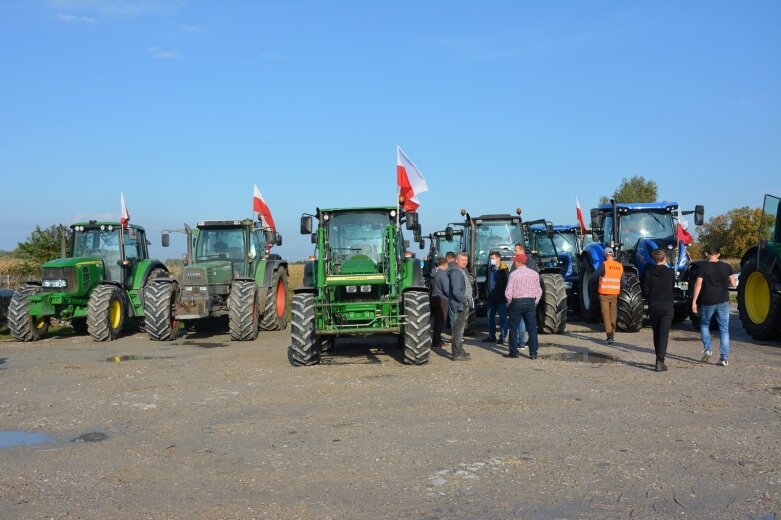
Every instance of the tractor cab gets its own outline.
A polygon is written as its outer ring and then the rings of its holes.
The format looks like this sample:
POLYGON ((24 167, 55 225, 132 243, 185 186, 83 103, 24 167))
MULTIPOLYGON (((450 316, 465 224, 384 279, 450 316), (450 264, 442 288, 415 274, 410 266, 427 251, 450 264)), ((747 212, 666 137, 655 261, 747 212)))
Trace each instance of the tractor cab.
POLYGON ((102 222, 90 221, 71 225, 72 241, 70 253, 70 258, 96 258, 101 260, 103 265, 102 280, 116 282, 126 285, 126 279, 129 269, 124 269, 148 258, 148 243, 146 239, 144 228, 134 225, 130 225, 124 230, 121 242, 119 236, 121 225, 115 222, 102 222))

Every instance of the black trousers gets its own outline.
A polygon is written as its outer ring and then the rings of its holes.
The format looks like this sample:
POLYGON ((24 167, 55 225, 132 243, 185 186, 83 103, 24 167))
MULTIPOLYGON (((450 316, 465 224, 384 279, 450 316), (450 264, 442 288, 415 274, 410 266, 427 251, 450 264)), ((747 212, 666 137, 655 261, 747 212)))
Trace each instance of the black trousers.
POLYGON ((649 302, 649 315, 653 332, 653 340, 656 357, 656 361, 660 362, 664 362, 667 350, 669 333, 674 313, 674 306, 672 302, 649 302))
POLYGON ((449 309, 449 303, 448 298, 442 297, 431 297, 431 312, 434 318, 433 331, 432 346, 438 347, 442 345, 442 332, 444 329, 448 315, 449 309))

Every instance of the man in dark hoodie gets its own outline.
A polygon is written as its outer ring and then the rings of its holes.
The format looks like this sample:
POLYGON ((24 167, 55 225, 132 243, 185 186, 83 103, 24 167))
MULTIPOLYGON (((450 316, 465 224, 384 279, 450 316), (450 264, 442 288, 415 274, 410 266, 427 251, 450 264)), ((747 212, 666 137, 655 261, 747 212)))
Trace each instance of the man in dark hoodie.
POLYGON ((667 371, 665 360, 669 333, 674 313, 673 287, 674 283, 674 270, 666 266, 666 253, 660 249, 655 249, 651 255, 656 264, 646 269, 642 286, 642 291, 647 301, 649 314, 653 332, 653 339, 656 358, 655 372, 667 371))

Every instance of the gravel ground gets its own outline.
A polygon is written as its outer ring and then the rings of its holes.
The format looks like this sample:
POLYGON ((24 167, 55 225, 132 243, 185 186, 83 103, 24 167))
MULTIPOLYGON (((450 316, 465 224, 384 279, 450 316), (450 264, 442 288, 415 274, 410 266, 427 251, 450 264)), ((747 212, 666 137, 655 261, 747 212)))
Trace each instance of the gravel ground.
POLYGON ((617 336, 617 344, 606 347, 599 327, 573 320, 564 335, 541 336, 540 359, 504 359, 501 346, 482 343, 483 333, 466 342, 473 361, 455 364, 443 351, 435 351, 428 366, 405 367, 393 336, 342 340, 319 367, 293 368, 288 358, 289 331, 262 333, 256 342, 235 343, 222 334, 188 334, 174 342, 154 343, 141 333, 109 343, 94 343, 87 337, 55 337, 32 344, 0 341, 0 430, 50 434, 52 442, 0 449, 0 519, 70 518, 187 519, 280 518, 325 519, 683 518, 776 519, 781 512, 781 345, 754 342, 745 335, 733 310, 730 367, 700 363, 701 342, 687 322, 672 329, 667 373, 655 373, 650 329, 617 336), (90 432, 108 436, 99 442, 72 442, 90 432), (612 356, 612 362, 601 363, 594 353, 612 356))

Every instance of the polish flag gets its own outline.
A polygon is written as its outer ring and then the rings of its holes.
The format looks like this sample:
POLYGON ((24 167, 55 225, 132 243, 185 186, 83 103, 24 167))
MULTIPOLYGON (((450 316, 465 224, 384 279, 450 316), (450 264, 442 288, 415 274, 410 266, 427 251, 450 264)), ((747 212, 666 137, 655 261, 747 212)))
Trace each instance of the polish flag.
POLYGON ((688 227, 688 223, 683 217, 681 210, 679 205, 677 213, 676 239, 684 245, 688 246, 693 242, 693 238, 691 234, 687 231, 688 227))
POLYGON ((579 204, 577 197, 576 198, 576 211, 578 223, 579 223, 582 234, 587 234, 587 228, 585 224, 583 215, 582 210, 579 204))
POLYGON ((397 181, 400 191, 400 201, 405 211, 415 211, 419 206, 418 195, 428 190, 427 183, 418 169, 409 159, 399 146, 397 146, 397 181))
POLYGON ((130 215, 125 203, 123 192, 121 192, 121 211, 120 222, 122 229, 127 228, 130 220, 130 215))
POLYGON ((263 223, 271 229, 275 231, 275 224, 269 208, 265 202, 257 185, 253 185, 254 187, 253 207, 253 211, 257 212, 262 219, 263 223))

